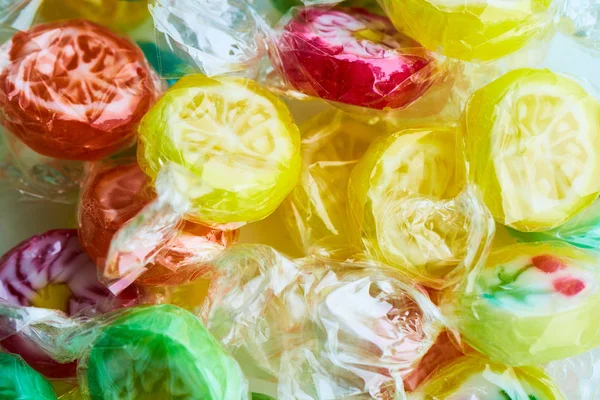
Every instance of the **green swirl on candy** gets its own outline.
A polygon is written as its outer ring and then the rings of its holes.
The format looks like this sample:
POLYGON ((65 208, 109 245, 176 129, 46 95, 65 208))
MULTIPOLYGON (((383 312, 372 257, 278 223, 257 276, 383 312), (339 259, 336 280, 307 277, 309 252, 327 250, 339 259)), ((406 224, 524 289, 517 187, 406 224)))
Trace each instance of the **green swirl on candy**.
POLYGON ((247 383, 238 364, 193 314, 172 305, 157 305, 159 306, 140 307, 129 309, 120 317, 105 328, 93 345, 88 357, 87 368, 83 373, 87 379, 88 390, 92 400, 160 400, 164 399, 197 400, 245 399, 248 395, 247 383))
POLYGON ((0 400, 56 400, 57 398, 51 385, 44 377, 33 369, 19 356, 6 353, 0 353, 0 400))

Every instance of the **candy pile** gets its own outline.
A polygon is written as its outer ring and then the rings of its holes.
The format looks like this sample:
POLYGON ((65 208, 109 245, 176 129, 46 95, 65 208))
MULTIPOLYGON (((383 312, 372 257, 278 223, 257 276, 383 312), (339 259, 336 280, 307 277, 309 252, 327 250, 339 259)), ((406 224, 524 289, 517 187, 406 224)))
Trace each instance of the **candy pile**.
POLYGON ((52 202, 71 204, 73 218, 48 231, 42 228, 16 246, 17 238, 2 238, 0 246, 11 247, 0 259, 0 399, 127 400, 403 399, 428 400, 600 400, 600 102, 592 83, 542 67, 551 42, 558 37, 584 49, 585 60, 597 60, 600 43, 600 5, 592 0, 17 0, 0 4, 0 183, 50 213, 52 202))

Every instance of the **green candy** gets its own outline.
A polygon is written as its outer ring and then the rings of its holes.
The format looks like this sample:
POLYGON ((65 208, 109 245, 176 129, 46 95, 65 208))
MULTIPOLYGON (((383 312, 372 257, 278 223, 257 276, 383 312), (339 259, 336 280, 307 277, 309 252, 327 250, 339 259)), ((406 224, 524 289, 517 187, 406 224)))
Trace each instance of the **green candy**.
POLYGON ((33 369, 19 356, 6 353, 0 353, 0 400, 56 400, 57 398, 51 385, 44 377, 33 369))
POLYGON ((252 393, 252 400, 276 400, 272 397, 264 394, 256 393, 252 393))
POLYGON ((165 399, 190 400, 244 399, 248 397, 247 383, 238 364, 193 314, 172 305, 159 305, 156 306, 132 308, 104 329, 95 342, 89 355, 86 374, 89 393, 92 400, 161 400, 165 399))

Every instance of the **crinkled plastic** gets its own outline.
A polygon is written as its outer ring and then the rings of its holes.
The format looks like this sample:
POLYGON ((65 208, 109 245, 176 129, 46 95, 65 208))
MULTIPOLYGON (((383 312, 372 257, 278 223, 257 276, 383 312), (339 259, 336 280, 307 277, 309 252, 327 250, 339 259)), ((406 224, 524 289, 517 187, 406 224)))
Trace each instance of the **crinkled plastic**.
POLYGON ((409 278, 430 287, 438 289, 458 284, 477 263, 489 244, 494 230, 493 221, 473 190, 465 184, 464 163, 453 126, 439 125, 424 125, 405 129, 375 141, 353 170, 348 187, 350 217, 354 226, 350 233, 356 237, 356 244, 370 256, 399 270, 409 278))
MULTIPOLYGON (((16 306, 32 306, 58 310, 70 315, 103 313, 122 306, 130 304, 134 301, 135 293, 131 290, 124 292, 119 298, 115 298, 97 279, 96 266, 81 247, 76 230, 63 229, 50 231, 33 237, 21 243, 0 258, 0 300, 16 306)), ((58 364, 41 348, 31 338, 31 332, 24 330, 18 334, 13 334, 17 331, 6 327, 6 321, 0 318, 0 345, 7 351, 19 354, 33 367, 48 377, 57 378, 66 377, 74 375, 76 365, 72 363, 58 364)))
POLYGON ((178 80, 144 117, 139 130, 138 160, 142 169, 153 181, 158 197, 118 231, 111 244, 106 268, 115 278, 126 277, 135 279, 155 257, 157 246, 167 238, 172 238, 177 227, 184 220, 226 230, 235 229, 247 223, 265 218, 274 211, 295 186, 300 172, 300 141, 298 129, 284 103, 255 82, 244 78, 222 77, 212 79, 201 75, 192 75, 178 80))
POLYGON ((56 400, 57 398, 51 385, 45 378, 29 366, 21 357, 6 353, 0 353, 0 397, 4 400, 26 400, 30 399, 43 400, 56 400))
POLYGON ((458 329, 467 344, 497 361, 513 366, 534 365, 577 355, 600 345, 600 322, 596 316, 600 310, 600 278, 597 255, 562 242, 555 241, 540 243, 520 243, 496 249, 490 255, 484 267, 476 271, 464 285, 463 289, 451 295, 452 299, 443 309, 447 315, 453 315, 453 323, 458 329))
MULTIPOLYGON (((102 273, 110 278, 114 271, 106 270, 106 261, 112 238, 121 227, 141 212, 156 196, 149 179, 134 160, 125 158, 117 161, 98 162, 89 166, 87 170, 84 184, 82 188, 78 214, 79 224, 79 234, 83 246, 102 273)), ((144 266, 147 270, 135 281, 139 285, 176 285, 190 282, 210 272, 208 262, 222 252, 226 246, 237 240, 238 230, 223 231, 188 222, 182 222, 173 236, 157 247, 157 253, 152 264, 144 266)))
POLYGON ((424 293, 407 284, 395 270, 385 266, 363 263, 339 262, 317 257, 312 257, 291 261, 269 247, 257 245, 233 246, 217 261, 218 275, 213 281, 202 313, 209 329, 233 352, 239 349, 245 349, 257 366, 278 378, 278 396, 283 399, 302 398, 336 399, 352 397, 386 399, 404 395, 402 377, 409 373, 435 340, 442 326, 440 314, 424 293))
POLYGON ((591 351, 572 357, 561 360, 554 361, 548 364, 545 369, 547 374, 554 379, 564 393, 568 394, 568 400, 594 400, 600 397, 600 348, 597 347, 591 351))
MULTIPOLYGON (((242 0, 150 0, 149 5, 156 31, 159 37, 158 42, 190 65, 194 71, 210 76, 232 73, 240 74, 249 78, 257 78, 260 67, 260 60, 266 51, 262 35, 264 21, 249 4, 242 0)), ((185 75, 169 74, 169 78, 180 77, 185 75)))
MULTIPOLYGON (((363 107, 378 110, 392 110, 405 108, 419 98, 445 74, 445 67, 437 57, 414 41, 398 33, 389 20, 384 16, 373 14, 362 8, 305 7, 293 9, 290 15, 280 21, 270 39, 272 45, 269 49, 271 61, 287 85, 307 95, 338 103, 338 107, 346 105, 363 107)), ((360 108, 350 108, 350 112, 365 112, 360 108)))
POLYGON ((529 367, 512 368, 486 359, 479 356, 466 356, 446 364, 414 394, 414 399, 441 400, 478 399, 561 400, 566 399, 557 386, 544 372, 541 368, 529 367))
POLYGON ((560 26, 562 32, 572 36, 581 42, 596 54, 600 54, 600 4, 595 0, 564 0, 561 12, 562 18, 560 26))
POLYGON ((317 254, 325 256, 346 257, 352 253, 348 235, 349 227, 347 204, 347 189, 351 171, 375 138, 381 134, 381 124, 371 125, 361 122, 338 111, 324 111, 300 126, 302 138, 302 151, 303 167, 299 183, 280 207, 293 238, 305 254, 317 254))
POLYGON ((571 79, 548 70, 518 69, 510 72, 477 91, 470 97, 461 120, 461 128, 466 144, 466 153, 469 166, 469 178, 479 189, 485 203, 497 222, 518 230, 528 232, 548 231, 559 226, 596 200, 600 192, 600 183, 597 178, 600 171, 600 103, 581 86, 571 79))
POLYGON ((534 39, 543 35, 552 25, 559 1, 547 0, 505 0, 501 1, 483 0, 472 1, 464 0, 379 0, 380 4, 397 28, 429 49, 447 56, 467 61, 484 62, 500 58, 521 48, 534 39))
POLYGON ((70 160, 93 160, 101 158, 133 143, 138 123, 159 95, 161 87, 139 48, 127 40, 96 24, 82 20, 71 20, 38 25, 28 30, 15 33, 11 40, 0 47, 0 121, 6 129, 38 153, 51 157, 70 160))

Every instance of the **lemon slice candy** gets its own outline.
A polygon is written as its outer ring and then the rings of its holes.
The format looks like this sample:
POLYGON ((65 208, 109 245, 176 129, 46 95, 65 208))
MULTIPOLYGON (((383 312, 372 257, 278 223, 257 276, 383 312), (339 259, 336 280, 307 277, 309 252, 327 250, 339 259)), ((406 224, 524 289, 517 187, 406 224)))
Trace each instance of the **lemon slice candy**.
POLYGON ((273 212, 295 185, 300 171, 300 141, 298 129, 284 103, 254 82, 243 78, 224 77, 213 79, 200 75, 191 75, 183 78, 174 85, 145 116, 139 128, 140 146, 138 150, 138 159, 143 170, 154 180, 165 164, 175 165, 176 174, 172 184, 191 201, 192 208, 186 218, 208 225, 247 222, 259 220, 273 212))
POLYGON ((429 126, 402 130, 373 144, 352 172, 348 189, 351 214, 363 245, 369 254, 401 270, 420 282, 435 286, 448 284, 450 280, 443 280, 463 258, 468 236, 468 219, 453 200, 464 185, 463 169, 457 166, 455 130, 442 126, 429 126))
POLYGON ((551 229, 563 223, 595 200, 600 192, 600 182, 597 178, 600 172, 600 104, 574 81, 547 70, 520 69, 512 71, 474 93, 469 100, 463 114, 461 124, 467 147, 466 153, 470 163, 469 177, 481 190, 485 202, 497 221, 520 231, 543 231, 551 229))
POLYGON ((381 5, 397 28, 429 49, 451 57, 467 61, 487 61, 502 57, 517 50, 546 29, 551 23, 554 9, 552 0, 380 0, 381 5))

